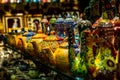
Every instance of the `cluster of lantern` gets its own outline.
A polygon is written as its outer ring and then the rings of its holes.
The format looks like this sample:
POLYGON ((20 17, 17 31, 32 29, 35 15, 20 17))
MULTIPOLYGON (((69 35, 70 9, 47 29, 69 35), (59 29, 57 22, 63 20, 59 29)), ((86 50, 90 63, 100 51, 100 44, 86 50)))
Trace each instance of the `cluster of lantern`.
POLYGON ((21 2, 32 3, 30 2, 38 3, 42 2, 44 3, 48 2, 46 3, 51 2, 64 2, 64 0, 59 0, 61 1, 57 0, 1 0, 0 3, 23 3, 21 2))

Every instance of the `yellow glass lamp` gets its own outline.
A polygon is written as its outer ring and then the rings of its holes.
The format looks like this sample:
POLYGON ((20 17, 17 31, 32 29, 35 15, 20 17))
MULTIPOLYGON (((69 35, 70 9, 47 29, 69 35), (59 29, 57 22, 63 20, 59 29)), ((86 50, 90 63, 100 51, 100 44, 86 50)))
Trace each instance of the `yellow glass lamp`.
POLYGON ((29 43, 28 41, 27 46, 25 50, 27 53, 34 57, 36 57, 37 56, 34 51, 35 50, 33 45, 30 41, 29 43))
POLYGON ((23 36, 21 36, 18 41, 17 46, 17 48, 21 50, 25 50, 27 47, 27 41, 26 43, 27 37, 23 36))
POLYGON ((16 47, 18 46, 17 43, 18 45, 19 37, 23 36, 21 35, 10 35, 10 40, 9 38, 10 42, 10 45, 16 47))

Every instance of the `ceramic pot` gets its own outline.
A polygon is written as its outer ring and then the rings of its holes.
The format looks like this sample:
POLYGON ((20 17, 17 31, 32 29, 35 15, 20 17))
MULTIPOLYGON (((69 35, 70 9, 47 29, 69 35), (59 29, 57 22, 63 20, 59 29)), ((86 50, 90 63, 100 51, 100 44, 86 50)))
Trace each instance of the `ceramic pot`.
POLYGON ((27 45, 26 49, 25 50, 27 53, 34 57, 36 57, 37 56, 35 52, 34 53, 35 49, 32 42, 28 42, 27 45))
POLYGON ((31 42, 32 43, 34 48, 35 48, 35 52, 38 53, 40 53, 42 49, 42 45, 41 47, 43 40, 44 39, 38 38, 34 39, 32 39, 31 42))
POLYGON ((18 39, 17 48, 21 50, 25 50, 27 46, 27 42, 26 41, 27 37, 23 36, 19 38, 18 39))

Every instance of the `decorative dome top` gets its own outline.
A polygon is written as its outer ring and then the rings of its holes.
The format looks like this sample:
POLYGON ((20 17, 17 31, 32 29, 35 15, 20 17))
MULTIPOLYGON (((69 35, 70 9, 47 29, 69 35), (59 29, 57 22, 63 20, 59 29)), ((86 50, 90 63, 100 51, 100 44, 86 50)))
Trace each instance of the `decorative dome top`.
POLYGON ((61 15, 60 13, 59 16, 57 20, 56 19, 56 23, 60 23, 64 22, 64 20, 61 15))

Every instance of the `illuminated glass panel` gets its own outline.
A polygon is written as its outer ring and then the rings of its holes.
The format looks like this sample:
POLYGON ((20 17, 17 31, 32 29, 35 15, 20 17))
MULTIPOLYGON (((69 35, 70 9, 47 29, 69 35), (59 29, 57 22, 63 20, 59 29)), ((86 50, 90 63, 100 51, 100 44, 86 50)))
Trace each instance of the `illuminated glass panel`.
POLYGON ((38 2, 38 0, 33 0, 33 2, 38 2))
POLYGON ((18 0, 15 2, 19 3, 23 1, 22 0, 18 0))
POLYGON ((15 0, 10 0, 10 3, 15 3, 17 1, 15 0))
POLYGON ((47 2, 47 0, 42 0, 42 2, 47 2))
POLYGON ((4 3, 4 0, 3 0, 1 1, 0 2, 0 3, 4 3))
POLYGON ((26 0, 27 3, 32 2, 42 2, 42 0, 26 0))
POLYGON ((26 0, 26 2, 31 2, 31 0, 26 0))
POLYGON ((8 3, 10 1, 6 0, 2 0, 5 2, 3 3, 8 3))
POLYGON ((57 2, 57 0, 53 0, 53 2, 57 2))
POLYGON ((47 0, 47 2, 51 2, 51 0, 47 0))
POLYGON ((65 0, 60 0, 60 2, 65 2, 65 0))
POLYGON ((0 3, 8 3, 10 1, 8 0, 0 0, 0 3))
POLYGON ((38 2, 41 2, 43 0, 38 0, 38 2))

